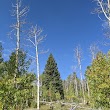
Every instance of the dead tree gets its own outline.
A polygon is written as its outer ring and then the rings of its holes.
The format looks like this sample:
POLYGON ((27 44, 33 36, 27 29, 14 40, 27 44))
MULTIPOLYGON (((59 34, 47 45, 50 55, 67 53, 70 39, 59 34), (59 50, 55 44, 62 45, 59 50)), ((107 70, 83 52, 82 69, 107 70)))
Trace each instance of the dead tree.
POLYGON ((16 38, 16 66, 18 69, 18 58, 20 47, 20 43, 22 28, 23 24, 27 23, 25 21, 25 17, 27 13, 29 10, 29 8, 27 6, 23 7, 22 8, 22 4, 21 0, 16 0, 16 4, 14 4, 16 5, 12 4, 13 9, 12 12, 12 16, 15 18, 16 22, 10 26, 12 29, 11 33, 10 31, 10 36, 13 32, 14 34, 14 35, 16 38))
POLYGON ((82 55, 80 46, 77 46, 75 49, 75 54, 78 64, 80 72, 81 86, 83 97, 83 102, 85 105, 85 94, 84 90, 83 77, 82 71, 81 60, 81 53, 82 55))
POLYGON ((110 39, 110 0, 95 0, 97 4, 97 8, 95 8, 94 13, 98 13, 98 17, 103 21, 104 21, 103 27, 104 29, 104 33, 105 37, 110 39), (101 18, 104 18, 99 15, 103 15, 105 19, 104 20, 101 18))
POLYGON ((38 48, 39 50, 39 45, 42 41, 43 43, 43 41, 46 36, 43 36, 41 35, 43 31, 41 28, 36 25, 37 26, 32 26, 29 32, 29 38, 27 39, 35 48, 35 57, 34 57, 36 60, 37 74, 36 73, 37 77, 37 110, 39 110, 39 84, 40 86, 39 79, 40 72, 39 61, 39 55, 40 53, 44 53, 48 51, 43 52, 45 51, 39 52, 38 48))
MULTIPOLYGON (((21 29, 23 25, 24 23, 25 25, 25 18, 24 18, 27 13, 29 9, 27 6, 23 8, 22 5, 22 4, 21 0, 16 0, 15 6, 13 3, 12 6, 13 10, 12 11, 12 15, 15 19, 16 20, 15 23, 10 26, 12 29, 13 30, 9 33, 11 36, 12 32, 16 38, 16 69, 14 75, 14 84, 16 89, 17 89, 16 76, 17 78, 18 68, 19 55, 20 45, 20 41, 21 33, 21 29)), ((17 100, 16 97, 15 100, 17 100)))
POLYGON ((98 8, 95 8, 95 12, 98 13, 99 18, 102 19, 100 16, 100 14, 103 14, 108 22, 108 23, 110 27, 110 0, 95 0, 97 3, 98 8))
POLYGON ((96 54, 97 54, 99 50, 98 46, 94 43, 95 44, 91 44, 89 49, 90 51, 92 61, 96 58, 96 54))

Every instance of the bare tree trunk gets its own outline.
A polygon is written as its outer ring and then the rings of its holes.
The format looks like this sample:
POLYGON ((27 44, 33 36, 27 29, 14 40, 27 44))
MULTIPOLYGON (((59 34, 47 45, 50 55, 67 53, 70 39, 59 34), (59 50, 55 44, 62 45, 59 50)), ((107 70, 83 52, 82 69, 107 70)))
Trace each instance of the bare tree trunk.
MULTIPOLYGON (((16 79, 19 69, 18 64, 19 60, 19 56, 20 44, 20 31, 21 27, 25 22, 23 18, 27 13, 28 11, 28 7, 26 7, 22 8, 21 5, 21 0, 16 0, 16 4, 14 5, 12 4, 13 9, 12 14, 12 16, 16 17, 16 23, 11 25, 12 29, 13 28, 10 34, 10 36, 12 32, 14 32, 14 36, 16 36, 16 64, 15 65, 16 67, 14 75, 14 86, 16 90, 17 88, 17 84, 16 79)), ((15 109, 17 106, 17 97, 15 93, 15 100, 16 104, 15 105, 15 109)))
POLYGON ((85 99, 84 86, 82 74, 82 71, 81 62, 79 62, 80 73, 81 79, 81 83, 83 96, 83 102, 85 105, 85 99))
POLYGON ((37 36, 35 34, 35 38, 36 50, 36 57, 37 69, 37 110, 39 110, 39 78, 40 72, 39 69, 40 71, 39 67, 39 63, 38 50, 37 40, 37 36))
POLYGON ((75 52, 77 59, 80 72, 81 84, 82 91, 83 97, 83 102, 85 105, 85 97, 84 88, 83 79, 82 72, 81 59, 81 51, 80 47, 77 46, 75 50, 75 52))
MULTIPOLYGON (((40 76, 40 67, 39 67, 39 52, 38 52, 38 47, 40 43, 42 42, 45 36, 41 36, 41 33, 42 33, 42 29, 37 27, 37 25, 35 27, 32 26, 32 28, 30 29, 30 32, 29 32, 29 39, 26 39, 29 40, 35 48, 35 54, 36 54, 35 60, 36 59, 37 74, 36 75, 37 75, 37 110, 39 110, 39 101, 40 101, 39 95, 40 96, 39 93, 40 93, 39 87, 40 88, 40 80, 39 80, 39 76, 40 76), (34 38, 34 40, 32 38, 34 38), (31 40, 32 39, 32 40, 31 40)), ((44 52, 42 52, 43 54, 44 52)))
MULTIPOLYGON (((16 78, 18 71, 18 57, 20 45, 20 27, 19 14, 19 4, 18 0, 16 2, 16 21, 17 19, 16 28, 16 38, 17 36, 16 41, 16 67, 14 77, 14 83, 16 90, 17 88, 16 78)), ((15 110, 17 106, 17 97, 15 93, 15 101, 16 105, 15 103, 15 110)))

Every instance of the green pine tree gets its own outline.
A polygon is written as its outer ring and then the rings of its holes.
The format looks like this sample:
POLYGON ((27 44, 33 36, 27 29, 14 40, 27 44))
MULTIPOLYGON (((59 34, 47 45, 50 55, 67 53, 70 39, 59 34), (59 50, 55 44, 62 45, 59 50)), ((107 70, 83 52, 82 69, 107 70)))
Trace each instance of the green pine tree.
POLYGON ((58 70, 57 64, 52 54, 50 54, 49 59, 48 57, 47 63, 45 67, 45 70, 43 74, 45 75, 45 79, 43 81, 43 86, 44 84, 47 88, 47 90, 49 90, 51 86, 50 87, 50 83, 53 87, 52 88, 52 91, 53 89, 56 94, 57 92, 60 93, 60 98, 63 99, 64 99, 64 95, 62 81, 60 77, 60 74, 58 70))

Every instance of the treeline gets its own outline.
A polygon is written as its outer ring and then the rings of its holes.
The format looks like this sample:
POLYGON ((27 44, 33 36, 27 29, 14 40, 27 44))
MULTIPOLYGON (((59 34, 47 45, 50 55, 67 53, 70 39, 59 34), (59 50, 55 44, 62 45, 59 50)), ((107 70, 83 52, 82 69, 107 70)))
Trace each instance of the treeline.
POLYGON ((91 65, 88 66, 85 73, 85 77, 82 81, 78 78, 75 72, 74 73, 69 75, 67 79, 63 81, 64 92, 65 100, 71 102, 75 102, 80 103, 84 102, 83 100, 84 100, 82 89, 81 82, 83 83, 84 95, 85 97, 85 104, 89 105, 90 107, 95 109, 96 107, 97 109, 99 108, 103 110, 109 110, 110 108, 110 52, 109 50, 107 54, 105 54, 102 52, 98 52, 96 56, 92 62, 91 65))
MULTIPOLYGON (((60 74, 58 70, 57 64, 52 54, 51 53, 47 61, 44 71, 40 76, 40 101, 54 101, 61 100, 65 102, 67 102, 84 103, 84 99, 82 91, 82 84, 80 83, 83 83, 84 86, 83 86, 85 98, 85 104, 93 108, 102 108, 102 110, 106 110, 110 108, 110 51, 106 54, 100 52, 99 51, 92 63, 87 68, 85 73, 85 77, 82 82, 81 80, 77 76, 78 73, 74 72, 68 76, 66 80, 61 80, 60 74)), ((15 52, 12 52, 10 56, 8 61, 4 61, 3 57, 1 56, 3 55, 2 51, 3 49, 1 44, 0 46, 0 109, 3 110, 14 110, 18 109, 19 110, 23 110, 24 108, 35 107, 37 106, 37 81, 36 76, 34 73, 30 73, 28 69, 31 63, 31 59, 27 59, 26 54, 26 52, 22 51, 23 50, 19 51, 19 55, 18 72, 16 78, 16 83, 14 83, 15 79, 14 80, 14 75, 16 68, 15 63, 16 65, 16 56, 15 52)))

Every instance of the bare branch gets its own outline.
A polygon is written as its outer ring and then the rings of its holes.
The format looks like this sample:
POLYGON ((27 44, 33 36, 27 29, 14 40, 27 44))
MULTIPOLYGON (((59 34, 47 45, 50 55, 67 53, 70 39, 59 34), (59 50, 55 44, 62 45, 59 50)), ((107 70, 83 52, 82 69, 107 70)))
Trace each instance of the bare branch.
POLYGON ((19 13, 19 17, 23 17, 24 16, 28 13, 29 9, 29 7, 24 7, 19 13))
POLYGON ((31 39, 26 39, 29 41, 34 45, 32 46, 36 46, 36 45, 31 39))
POLYGON ((37 58, 27 53, 27 55, 35 59, 37 58))
POLYGON ((98 17, 102 20, 102 17, 101 19, 100 14, 103 14, 108 22, 109 22, 109 27, 110 25, 110 0, 106 0, 106 2, 103 0, 95 0, 95 1, 97 4, 98 8, 95 8, 94 13, 98 13, 98 17))
POLYGON ((38 53, 40 54, 44 54, 49 52, 49 49, 48 49, 45 51, 43 50, 38 53))
POLYGON ((89 49, 91 54, 92 60, 93 61, 96 57, 97 52, 98 54, 99 49, 97 45, 96 44, 96 43, 92 44, 91 44, 89 49))

